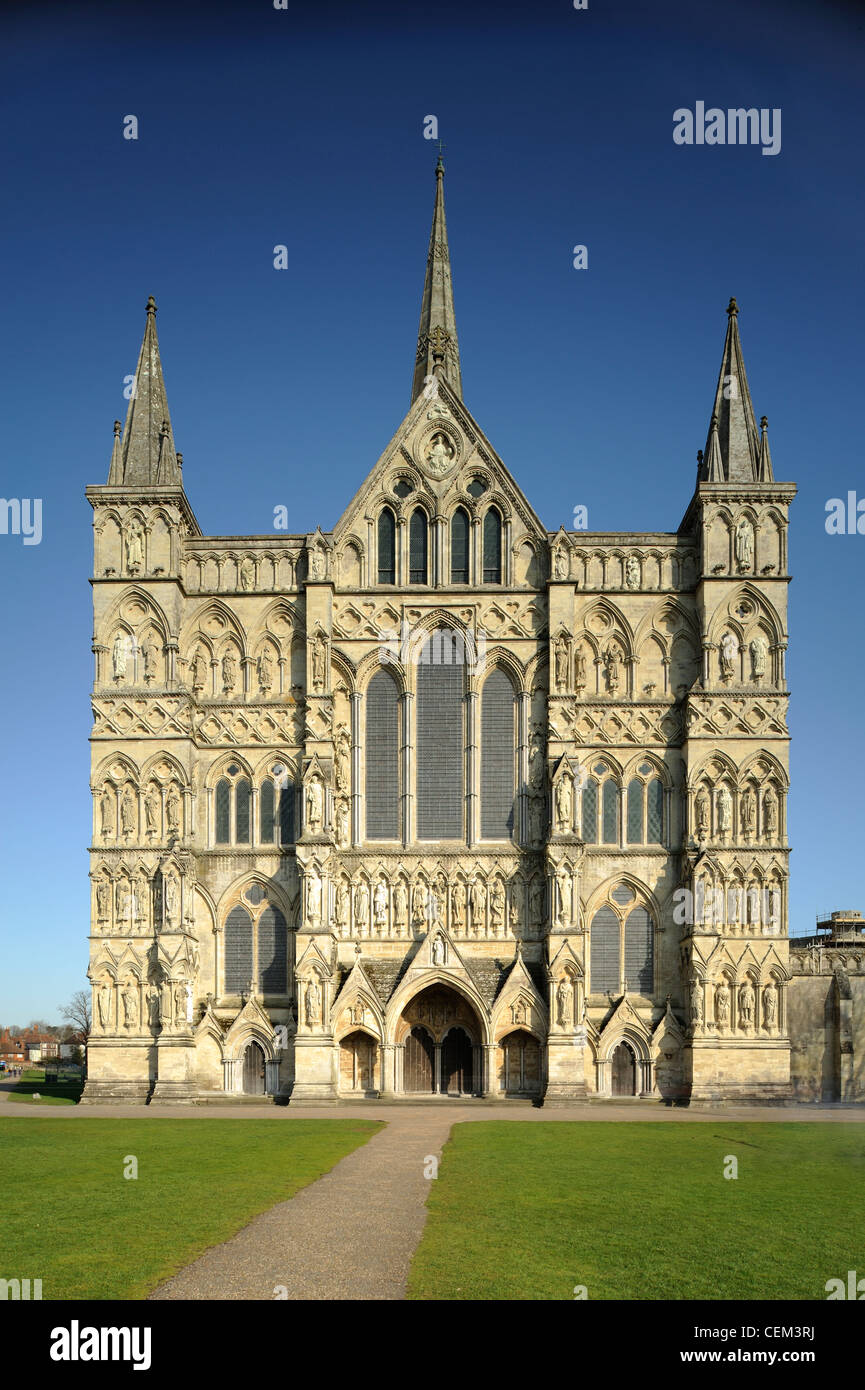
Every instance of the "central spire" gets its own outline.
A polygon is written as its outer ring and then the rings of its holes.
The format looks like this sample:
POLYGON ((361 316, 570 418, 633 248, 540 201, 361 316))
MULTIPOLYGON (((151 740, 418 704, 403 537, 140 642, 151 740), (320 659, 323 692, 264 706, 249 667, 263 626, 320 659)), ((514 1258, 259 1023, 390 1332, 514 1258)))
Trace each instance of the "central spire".
POLYGON ((411 399, 413 403, 422 392, 427 376, 434 374, 443 376, 458 396, 462 395, 459 353, 455 316, 443 192, 444 165, 440 153, 436 169, 436 193, 420 319, 416 361, 414 372, 411 399))

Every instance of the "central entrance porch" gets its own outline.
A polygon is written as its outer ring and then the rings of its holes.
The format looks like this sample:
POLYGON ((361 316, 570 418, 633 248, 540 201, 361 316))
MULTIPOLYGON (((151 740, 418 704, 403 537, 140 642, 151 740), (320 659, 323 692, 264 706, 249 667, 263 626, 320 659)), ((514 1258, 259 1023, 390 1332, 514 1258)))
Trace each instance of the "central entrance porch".
POLYGON ((484 1052, 481 1027, 474 1009, 457 991, 441 985, 434 985, 417 994, 404 1009, 400 1018, 398 1037, 398 1089, 402 1094, 418 1096, 462 1096, 481 1095, 484 1090, 484 1052))

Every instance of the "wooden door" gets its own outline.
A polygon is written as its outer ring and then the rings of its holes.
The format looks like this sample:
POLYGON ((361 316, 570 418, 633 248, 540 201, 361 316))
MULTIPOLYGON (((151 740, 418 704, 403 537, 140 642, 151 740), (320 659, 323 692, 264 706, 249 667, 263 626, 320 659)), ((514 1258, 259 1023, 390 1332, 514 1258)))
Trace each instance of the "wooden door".
POLYGON ((636 1071, 634 1054, 626 1043, 620 1043, 616 1048, 612 1057, 612 1095, 617 1096, 633 1096, 635 1092, 636 1071))
POLYGON ((442 1062, 441 1093, 455 1093, 468 1094, 472 1093, 473 1073, 473 1051, 470 1039, 462 1028, 452 1028, 445 1037, 442 1047, 442 1062))
POLYGON ((405 1044, 404 1067, 404 1091, 412 1093, 432 1093, 434 1086, 434 1045, 432 1037, 425 1028, 417 1026, 411 1030, 405 1044))
POLYGON ((248 1045, 244 1054, 243 1071, 243 1091, 247 1094, 265 1094, 265 1060, 263 1051, 257 1043, 253 1042, 248 1045))

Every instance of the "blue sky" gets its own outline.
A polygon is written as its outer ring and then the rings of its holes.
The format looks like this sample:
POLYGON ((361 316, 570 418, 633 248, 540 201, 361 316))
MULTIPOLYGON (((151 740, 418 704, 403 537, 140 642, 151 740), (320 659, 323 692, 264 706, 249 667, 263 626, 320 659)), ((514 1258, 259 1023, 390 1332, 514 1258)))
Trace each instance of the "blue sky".
POLYGON ((134 372, 148 294, 154 294, 170 407, 190 501, 205 533, 264 533, 284 503, 292 531, 331 527, 407 411, 434 184, 435 149, 423 137, 424 116, 435 113, 445 145, 447 207, 465 401, 547 525, 569 524, 575 504, 588 506, 590 529, 675 530, 687 506, 713 400, 730 295, 735 295, 754 409, 768 416, 776 477, 799 486, 791 520, 791 930, 809 930, 816 908, 864 905, 859 734, 863 670, 861 602, 865 536, 827 536, 825 501, 865 487, 858 447, 862 392, 862 20, 856 7, 788 4, 638 4, 438 5, 405 13, 382 6, 179 3, 173 7, 6 5, 0 18, 4 277, 2 495, 43 499, 43 539, 37 547, 0 534, 8 772, 2 824, 0 1022, 58 1017, 57 1006, 85 983, 88 907, 91 512, 83 488, 106 481, 114 417, 124 418, 123 377, 134 372), (782 150, 673 145, 673 111, 696 104, 782 109, 782 150), (126 114, 139 117, 138 141, 121 138, 126 114), (273 269, 274 245, 289 247, 289 270, 273 269), (572 268, 572 247, 588 246, 588 270, 572 268))

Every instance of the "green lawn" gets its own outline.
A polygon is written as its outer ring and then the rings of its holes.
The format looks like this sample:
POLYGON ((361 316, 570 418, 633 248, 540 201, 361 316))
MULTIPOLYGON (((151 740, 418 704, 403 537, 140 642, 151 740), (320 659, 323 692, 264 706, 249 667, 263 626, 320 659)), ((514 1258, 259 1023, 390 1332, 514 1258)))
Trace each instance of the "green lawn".
POLYGON ((21 1076, 15 1080, 15 1089, 8 1094, 11 1102, 22 1102, 36 1106, 53 1105, 68 1105, 77 1103, 84 1085, 82 1075, 60 1071, 57 1082, 45 1083, 45 1069, 33 1069, 24 1070, 21 1076))
POLYGON ((226 1240, 262 1211, 295 1194, 380 1130, 381 1124, 362 1120, 152 1119, 16 1118, 0 1119, 0 1277, 41 1278, 43 1299, 140 1299, 208 1247, 226 1240), (128 1155, 138 1158, 138 1179, 124 1179, 124 1166, 128 1155))
POLYGON ((425 1300, 468 1299, 573 1300, 575 1285, 585 1285, 588 1299, 826 1299, 825 1282, 855 1269, 865 1276, 865 1125, 816 1123, 725 1123, 608 1122, 474 1122, 455 1125, 436 1180, 430 1181, 429 1218, 410 1272, 409 1298, 425 1300), (738 1179, 723 1178, 725 1156, 738 1158, 738 1179))

